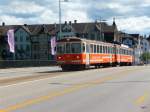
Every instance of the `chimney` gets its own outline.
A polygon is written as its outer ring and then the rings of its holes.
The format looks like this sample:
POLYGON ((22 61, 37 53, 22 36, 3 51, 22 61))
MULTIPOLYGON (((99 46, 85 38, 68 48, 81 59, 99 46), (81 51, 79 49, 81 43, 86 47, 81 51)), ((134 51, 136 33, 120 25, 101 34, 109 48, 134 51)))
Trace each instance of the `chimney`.
POLYGON ((54 23, 54 27, 56 30, 57 25, 58 24, 54 23))
POLYGON ((24 26, 27 26, 27 24, 24 24, 24 26))
POLYGON ((113 20, 113 26, 116 26, 115 19, 114 17, 113 20))
POLYGON ((74 20, 75 25, 77 22, 77 20, 74 20))
POLYGON ((99 21, 95 20, 95 24, 96 23, 99 21))
POLYGON ((67 21, 65 21, 65 25, 67 25, 67 21))
POLYGON ((73 22, 69 21, 69 25, 72 25, 72 23, 73 22))
POLYGON ((2 26, 5 26, 5 22, 2 22, 2 26))

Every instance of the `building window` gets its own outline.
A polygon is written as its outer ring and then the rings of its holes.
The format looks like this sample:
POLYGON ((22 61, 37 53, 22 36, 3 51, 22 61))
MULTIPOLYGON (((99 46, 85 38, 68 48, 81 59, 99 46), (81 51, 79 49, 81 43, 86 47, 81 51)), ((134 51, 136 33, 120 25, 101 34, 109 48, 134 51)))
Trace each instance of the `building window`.
POLYGON ((30 51, 30 48, 28 44, 26 47, 26 50, 27 52, 30 51))
POLYGON ((15 37, 15 42, 17 42, 17 37, 15 37))
POLYGON ((18 48, 16 44, 15 47, 16 52, 18 48))
POLYGON ((26 38, 27 43, 28 42, 30 41, 30 37, 28 35, 26 38))
POLYGON ((23 45, 20 45, 20 50, 23 51, 24 49, 23 50, 23 45))
POLYGON ((20 42, 23 42, 23 36, 20 36, 20 42))

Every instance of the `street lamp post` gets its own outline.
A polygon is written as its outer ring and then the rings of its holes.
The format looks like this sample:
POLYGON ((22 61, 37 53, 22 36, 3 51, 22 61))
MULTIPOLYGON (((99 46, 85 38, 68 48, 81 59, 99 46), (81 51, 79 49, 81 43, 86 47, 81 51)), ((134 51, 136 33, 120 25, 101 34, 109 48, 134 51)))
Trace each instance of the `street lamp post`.
POLYGON ((59 0, 59 39, 61 39, 61 32, 62 34, 61 25, 61 0, 59 0))
POLYGON ((138 48, 139 52, 138 50, 139 53, 138 64, 141 64, 141 52, 142 54, 141 50, 142 52, 141 45, 141 37, 139 35, 138 40, 138 48))
POLYGON ((105 41, 103 36, 102 27, 102 23, 107 21, 105 20, 103 20, 101 16, 100 19, 100 40, 105 41))
POLYGON ((59 0, 59 39, 61 39, 62 32, 61 23, 61 2, 68 2, 68 0, 62 0, 64 1, 59 0))

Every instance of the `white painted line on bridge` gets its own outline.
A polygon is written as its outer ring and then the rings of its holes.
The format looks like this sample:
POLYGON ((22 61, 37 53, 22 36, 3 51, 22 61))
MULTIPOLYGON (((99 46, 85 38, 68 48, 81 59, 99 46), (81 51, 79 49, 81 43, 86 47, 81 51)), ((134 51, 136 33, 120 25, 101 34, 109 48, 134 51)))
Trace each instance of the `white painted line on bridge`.
POLYGON ((47 78, 49 77, 45 78, 39 79, 27 81, 23 82, 19 82, 15 84, 11 84, 2 86, 0 86, 0 89, 14 86, 23 85, 28 83, 32 83, 44 80, 58 78, 59 76, 59 78, 67 75, 65 75, 64 73, 64 75, 51 77, 47 78))

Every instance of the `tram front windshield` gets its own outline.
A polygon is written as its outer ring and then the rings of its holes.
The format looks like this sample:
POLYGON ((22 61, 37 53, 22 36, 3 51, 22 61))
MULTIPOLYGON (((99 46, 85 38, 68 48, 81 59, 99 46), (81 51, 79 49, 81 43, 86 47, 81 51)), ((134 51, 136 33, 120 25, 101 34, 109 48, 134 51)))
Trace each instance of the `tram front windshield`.
POLYGON ((81 53, 81 43, 60 43, 62 44, 58 44, 57 47, 57 52, 58 54, 62 54, 67 53, 67 54, 72 53, 81 53))

